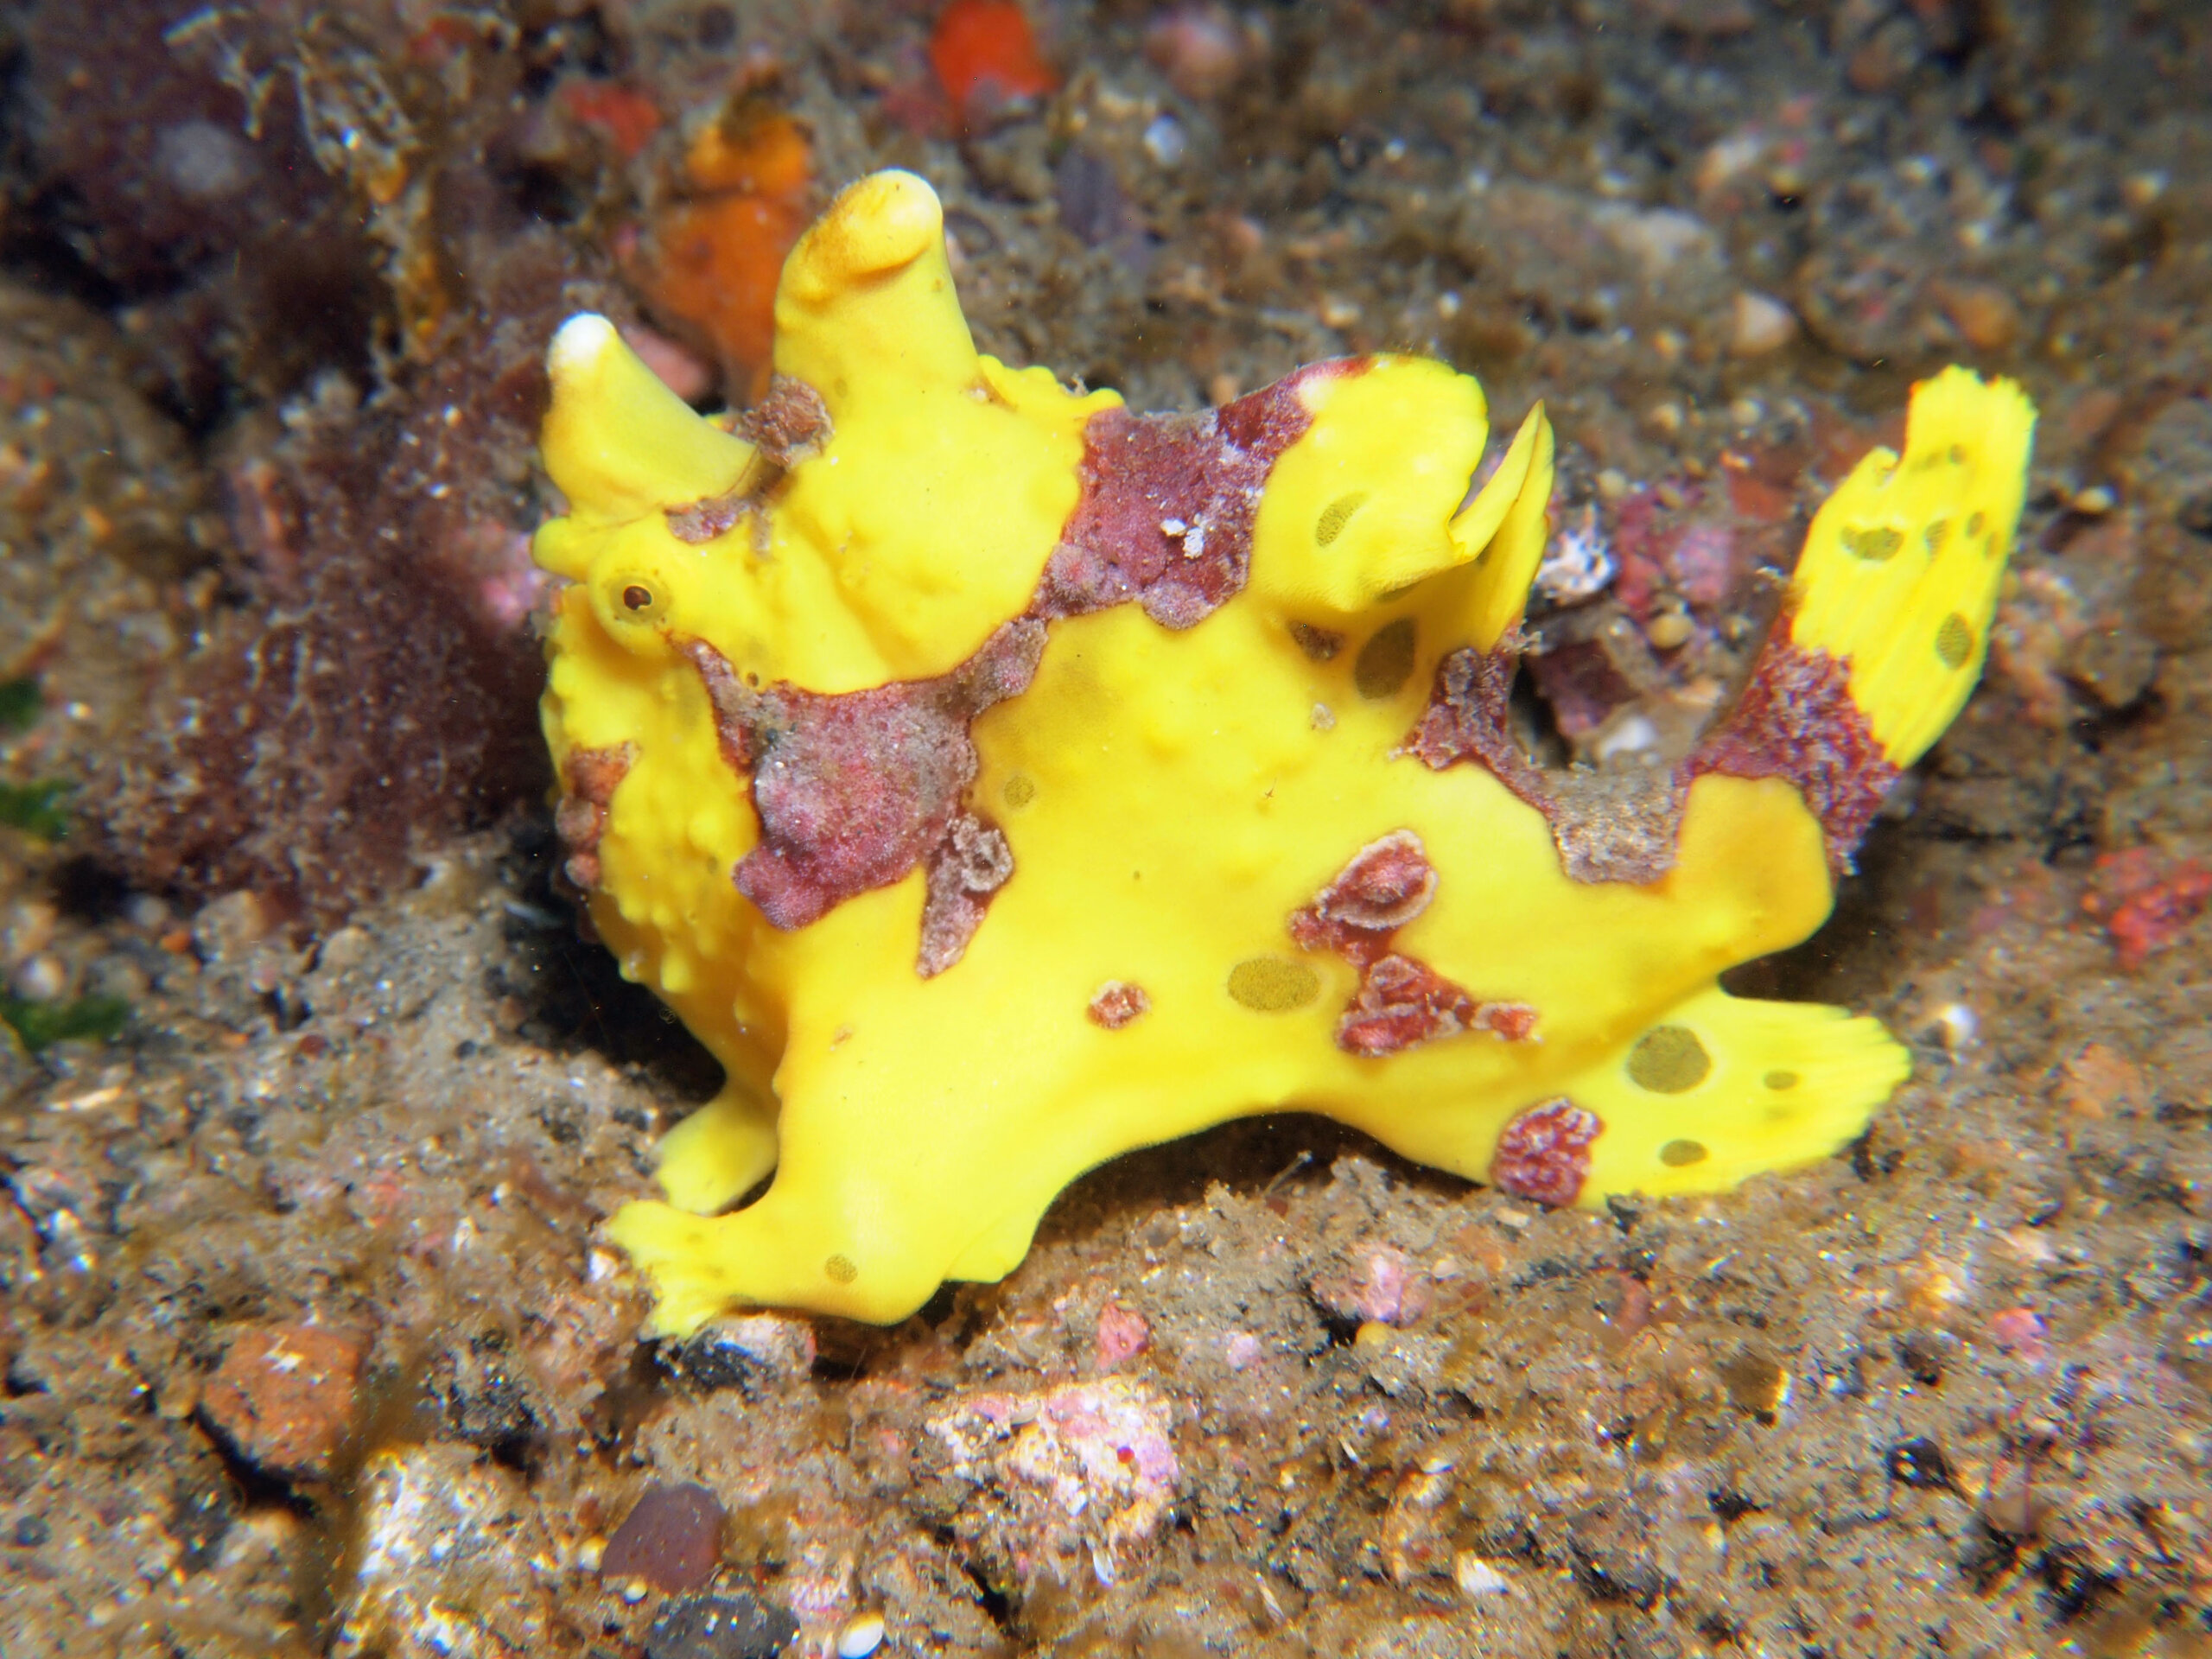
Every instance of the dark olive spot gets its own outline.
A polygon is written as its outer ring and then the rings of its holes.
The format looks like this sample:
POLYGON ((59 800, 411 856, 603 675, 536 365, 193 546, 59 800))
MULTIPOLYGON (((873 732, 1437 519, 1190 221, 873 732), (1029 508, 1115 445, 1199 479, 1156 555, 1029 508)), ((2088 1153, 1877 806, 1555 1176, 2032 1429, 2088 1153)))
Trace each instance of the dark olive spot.
POLYGON ((1903 533, 1888 526, 1871 528, 1847 527, 1841 533, 1841 542, 1846 551, 1857 557, 1873 563, 1883 563, 1892 557, 1903 548, 1903 533))
POLYGON ((1631 1050, 1627 1065, 1628 1077, 1640 1086, 1653 1092, 1673 1094, 1689 1090, 1703 1082, 1712 1071, 1712 1059, 1697 1035, 1688 1028, 1677 1026, 1657 1026, 1644 1034, 1631 1050))
POLYGON ((1972 629, 1961 613, 1954 613, 1946 617, 1940 628, 1936 643, 1936 653, 1946 667, 1955 671, 1964 667, 1974 652, 1975 642, 1972 629))
POLYGON ((1320 976, 1308 964, 1281 957, 1263 957, 1241 961, 1231 969, 1226 986, 1233 1001, 1253 1011, 1267 1013, 1287 1012, 1308 1005, 1319 995, 1320 976))
POLYGON ((1664 1143, 1659 1149, 1657 1156, 1662 1163, 1670 1167, 1684 1167, 1704 1161, 1708 1156, 1708 1150, 1703 1143, 1689 1139, 1675 1139, 1664 1143))
POLYGON ((1965 534, 1970 538, 1979 537, 1982 534, 1985 524, 1985 514, 1978 509, 1968 517, 1965 527, 1965 534))
POLYGON ((1342 532, 1345 524, 1368 498, 1367 492, 1354 492, 1338 498, 1324 509, 1316 523, 1315 537, 1317 544, 1325 548, 1332 544, 1342 532))
POLYGON ((848 1256, 842 1254, 830 1255, 824 1264, 824 1274, 833 1281, 841 1285, 851 1284, 858 1276, 858 1268, 848 1256))
POLYGON ((1027 806, 1035 798, 1038 786, 1028 774, 1017 772, 1008 776, 1002 785, 1001 796, 1006 806, 1018 810, 1027 806))
POLYGON ((1967 459, 1967 451, 1963 444, 1954 443, 1948 449, 1948 455, 1951 463, 1955 465, 1963 465, 1967 459))
POLYGON ((1778 1069, 1766 1072, 1764 1081, 1766 1087, 1773 1090, 1781 1091, 1795 1089, 1801 1080, 1798 1073, 1790 1070, 1778 1069))
POLYGON ((1940 552, 1947 539, 1950 528, 1949 520, 1938 518, 1929 524, 1923 532, 1924 543, 1930 556, 1940 552))
POLYGON ((1346 640, 1341 632, 1294 620, 1287 626, 1294 641, 1309 659, 1317 663, 1332 660, 1341 651, 1346 640))
POLYGON ((1354 664, 1354 684, 1361 696, 1372 701, 1393 696, 1405 685, 1413 671, 1416 642, 1415 623, 1412 618, 1402 618, 1382 626, 1362 647, 1354 664))
POLYGON ((631 584, 623 588, 622 602, 629 611, 637 612, 650 608, 655 601, 651 590, 641 585, 631 584))

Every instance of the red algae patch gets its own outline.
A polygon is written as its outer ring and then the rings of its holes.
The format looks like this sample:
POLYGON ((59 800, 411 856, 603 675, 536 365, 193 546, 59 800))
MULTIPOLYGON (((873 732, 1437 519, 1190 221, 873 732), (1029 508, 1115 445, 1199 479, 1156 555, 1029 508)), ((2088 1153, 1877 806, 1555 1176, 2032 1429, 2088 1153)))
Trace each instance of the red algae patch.
POLYGON ((1010 104, 1049 94, 1058 86, 1058 76, 1042 55, 1026 13, 1016 0, 952 0, 940 14, 927 48, 931 65, 963 128, 987 120, 1010 104))

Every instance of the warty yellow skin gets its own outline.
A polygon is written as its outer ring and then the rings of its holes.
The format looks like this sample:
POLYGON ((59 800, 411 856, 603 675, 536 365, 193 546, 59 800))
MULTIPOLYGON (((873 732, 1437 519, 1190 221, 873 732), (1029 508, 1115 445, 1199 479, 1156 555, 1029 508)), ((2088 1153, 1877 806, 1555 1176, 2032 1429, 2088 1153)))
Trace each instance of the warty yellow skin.
MULTIPOLYGON (((1482 492, 1462 505, 1489 432, 1480 388, 1439 364, 1394 357, 1300 389, 1311 423, 1267 474, 1244 588, 1195 626, 1166 628, 1134 603, 1051 620, 1033 683, 973 720, 978 771, 964 798, 1002 831, 1014 866, 961 957, 931 978, 917 973, 924 873, 844 899, 808 925, 778 929, 732 883, 762 832, 747 782, 718 745, 714 703, 682 642, 703 639, 753 683, 834 694, 948 673, 1027 605, 1078 497, 1085 423, 1119 402, 976 353, 951 288, 935 195, 912 175, 880 174, 849 189, 792 253, 778 303, 777 371, 819 394, 830 434, 778 478, 752 446, 678 404, 595 317, 572 321, 556 339, 543 454, 570 511, 540 531, 537 558, 561 577, 543 721, 556 764, 601 751, 625 758, 597 830, 590 916, 626 974, 655 988, 728 1071, 725 1091, 663 1142, 664 1202, 626 1205, 611 1230, 652 1281, 658 1329, 681 1334, 728 1306, 772 1303, 888 1322, 913 1312, 946 1278, 994 1280, 1015 1268, 1052 1197, 1099 1161, 1241 1116, 1288 1107, 1328 1114, 1420 1162, 1484 1179, 1509 1121, 1560 1096, 1602 1121, 1576 1200, 1715 1189, 1826 1155, 1856 1135, 1910 1067, 1878 1024, 1826 1007, 1736 1001, 1717 988, 1722 969, 1804 939, 1828 914, 1834 877, 1821 821, 1784 778, 1702 774, 1688 785, 1672 868, 1646 883, 1570 880, 1545 817, 1477 763, 1434 768, 1401 751, 1448 652, 1509 639, 1546 539, 1552 438, 1539 409, 1482 492), (1286 927, 1364 846, 1410 830, 1435 871, 1434 899, 1390 944, 1483 999, 1535 1010, 1532 1039, 1471 1030, 1380 1057, 1345 1052, 1336 1034, 1361 972, 1338 953, 1299 949, 1286 927), (750 504, 739 523, 700 544, 671 533, 668 510, 734 496, 750 504), (1412 659, 1387 686, 1363 665, 1362 641, 1410 619, 1412 659), (1651 1032, 1691 1034, 1700 1065, 1655 1072, 1637 1044, 1651 1032), (1149 1007, 1115 1030, 1086 1012, 1109 983, 1141 985, 1149 1007), (1319 660, 1291 626, 1343 635, 1346 647, 1319 660), (715 1214, 773 1173, 750 1207, 715 1214)), ((1974 510, 2009 545, 2030 417, 2017 392, 1958 376, 1941 432, 1916 409, 1908 459, 1973 447, 1941 477, 1877 453, 1845 487, 1806 557, 1836 568, 1796 605, 1839 660, 1901 635, 1947 629, 1936 666, 1889 675, 1866 710, 1891 761, 1907 763, 1948 723, 1979 670, 2001 554, 1962 574, 1923 527, 1974 510), (1888 512, 1904 550, 1872 575, 1831 545, 1888 512)))

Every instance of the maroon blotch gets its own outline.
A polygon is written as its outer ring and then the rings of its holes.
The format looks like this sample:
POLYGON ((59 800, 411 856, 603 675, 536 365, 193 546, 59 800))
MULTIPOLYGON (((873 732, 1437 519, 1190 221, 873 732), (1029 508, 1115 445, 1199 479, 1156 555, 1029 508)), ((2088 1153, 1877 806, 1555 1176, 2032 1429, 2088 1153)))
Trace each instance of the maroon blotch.
POLYGON ((1732 709, 1701 741, 1684 764, 1686 779, 1713 772, 1748 779, 1780 776, 1796 787, 1822 824, 1831 869, 1840 874, 1851 870, 1853 855, 1900 771, 1883 752, 1864 714, 1850 696, 1847 665, 1824 652, 1802 647, 1782 636, 1786 617, 1762 653, 1732 709))
POLYGON ((664 516, 671 536, 689 545, 700 545, 713 541, 730 530, 752 507, 750 498, 740 493, 664 509, 664 516))
POLYGON ((1179 630, 1193 626, 1242 590, 1249 571, 1252 528, 1261 494, 1274 461, 1311 426, 1299 391, 1310 383, 1365 371, 1366 359, 1319 364, 1205 415, 1139 416, 1119 406, 1100 411, 1086 423, 1079 499, 1041 576, 1028 613, 1043 620, 1074 616, 1134 601, 1163 626, 1179 630))
POLYGON ((1363 931, 1386 933, 1409 923, 1426 910, 1436 890, 1439 880, 1419 837, 1410 830, 1399 829, 1363 847, 1318 897, 1309 912, 1318 922, 1363 931))
POLYGON ((1491 1184, 1521 1198, 1553 1206, 1568 1206, 1578 1199, 1589 1169, 1589 1148, 1605 1127, 1597 1116, 1562 1096, 1524 1110, 1506 1124, 1489 1166, 1491 1184))
POLYGON ((1510 636, 1487 653, 1466 646, 1448 654, 1439 665, 1428 704, 1400 748, 1436 771, 1467 760, 1481 764, 1526 804, 1548 812, 1549 795, 1542 769, 1531 761, 1512 739, 1508 707, 1518 664, 1518 641, 1510 636))
POLYGON ((960 807, 978 766, 968 726, 978 714, 1027 687, 1045 643, 1042 623, 1022 618, 998 628, 976 655, 947 675, 841 694, 817 694, 781 683, 756 691, 709 645, 692 639, 681 647, 699 671, 714 708, 721 753, 734 768, 750 772, 761 839, 733 873, 736 887, 781 930, 804 927, 849 897, 895 883, 925 863, 930 875, 917 968, 927 976, 957 963, 980 922, 988 897, 1012 874, 1012 857, 1000 832, 960 807))
POLYGON ((1359 995, 1340 1020, 1336 1034, 1337 1046, 1349 1052, 1375 1057, 1395 1053, 1421 1043, 1461 1033, 1474 1021, 1478 1004, 1465 989, 1417 960, 1394 954, 1384 956, 1364 969, 1359 995))
POLYGON ((982 923, 990 896, 1013 874, 1012 853, 1001 830, 971 813, 963 812, 952 820, 948 835, 930 853, 917 968, 921 977, 930 978, 959 961, 982 923))
POLYGON ((1481 1003, 1476 1010, 1476 1024, 1509 1042, 1526 1041, 1534 1038, 1539 1013, 1534 1006, 1527 1003, 1498 1001, 1481 1003))
MULTIPOLYGON (((758 459, 739 487, 726 494, 664 510, 668 529, 676 538, 693 546, 708 543, 726 533, 775 491, 784 474, 799 460, 824 445, 832 433, 829 413, 819 394, 805 382, 779 375, 772 377, 767 394, 734 423, 735 435, 754 446, 758 459)), ((755 527, 765 542, 766 526, 755 527)))

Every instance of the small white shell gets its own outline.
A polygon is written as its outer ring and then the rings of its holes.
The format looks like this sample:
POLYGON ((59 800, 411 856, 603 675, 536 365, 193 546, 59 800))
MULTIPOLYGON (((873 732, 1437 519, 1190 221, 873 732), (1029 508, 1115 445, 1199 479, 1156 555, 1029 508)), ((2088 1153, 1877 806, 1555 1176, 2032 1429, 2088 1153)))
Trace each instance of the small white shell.
POLYGON ((865 1612, 851 1618, 840 1626, 835 1638, 834 1651, 838 1659, 868 1659, 884 1642, 886 1632, 885 1620, 880 1612, 865 1612))

